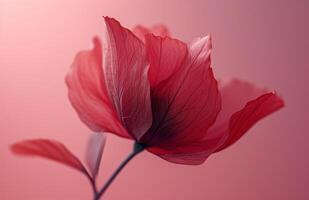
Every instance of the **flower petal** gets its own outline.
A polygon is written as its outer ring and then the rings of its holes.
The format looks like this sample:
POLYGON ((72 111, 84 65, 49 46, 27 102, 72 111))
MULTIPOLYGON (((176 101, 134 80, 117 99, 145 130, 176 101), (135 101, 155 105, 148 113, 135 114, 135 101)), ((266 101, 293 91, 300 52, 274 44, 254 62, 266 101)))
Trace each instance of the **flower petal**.
MULTIPOLYGON (((143 138, 142 142, 155 147, 152 149, 158 148, 164 149, 165 153, 172 152, 180 146, 187 146, 187 149, 181 149, 188 152, 195 153, 201 149, 192 149, 190 144, 194 145, 198 141, 202 140, 208 129, 214 122, 221 107, 221 100, 217 86, 217 82, 214 77, 210 64, 211 41, 209 37, 204 37, 193 42, 189 47, 188 55, 177 71, 168 79, 162 82, 156 87, 152 89, 152 101, 154 117, 153 123, 151 128, 143 138)), ((161 60, 170 59, 170 55, 162 55, 161 60)), ((161 155, 163 152, 156 152, 161 155)))
POLYGON ((231 145, 244 135, 246 131, 250 128, 259 120, 276 111, 284 106, 283 100, 279 97, 278 97, 276 93, 270 92, 264 89, 260 89, 248 83, 237 80, 234 80, 224 85, 221 89, 222 101, 222 109, 215 124, 210 129, 208 134, 213 137, 223 136, 226 137, 225 141, 217 151, 220 151, 231 145))
POLYGON ((170 162, 178 164, 195 165, 199 165, 205 162, 208 157, 217 149, 220 144, 222 144, 222 139, 220 138, 215 138, 213 139, 208 139, 204 140, 202 139, 199 141, 191 142, 187 144, 177 146, 172 149, 166 149, 155 147, 151 147, 147 148, 148 151, 155 154, 160 157, 170 162))
POLYGON ((120 23, 113 19, 105 17, 106 31, 107 31, 105 47, 103 54, 104 65, 103 65, 106 83, 109 94, 115 108, 122 123, 133 137, 138 140, 149 128, 152 122, 151 104, 150 97, 150 87, 147 75, 148 69, 148 63, 146 59, 146 55, 144 45, 136 36, 127 29, 121 26, 120 23))
POLYGON ((141 25, 138 25, 132 29, 133 33, 144 42, 145 42, 145 35, 153 33, 151 34, 153 34, 157 36, 165 37, 169 37, 170 35, 170 33, 168 29, 165 25, 159 24, 149 28, 147 28, 141 25))
POLYGON ((182 164, 188 164, 193 165, 201 164, 214 152, 221 151, 234 143, 251 127, 259 120, 273 112, 281 108, 284 104, 281 98, 275 94, 264 89, 259 89, 248 83, 235 80, 233 80, 221 88, 222 100, 222 109, 214 125, 209 130, 207 134, 205 134, 204 138, 199 141, 194 142, 190 144, 178 146, 173 150, 168 150, 152 148, 148 149, 150 151, 156 154, 162 158, 171 162, 182 164))
POLYGON ((87 164, 93 178, 94 178, 97 176, 99 169, 103 151, 105 146, 106 140, 106 135, 102 133, 95 133, 91 135, 88 142, 86 154, 86 164, 87 164))
POLYGON ((187 45, 182 42, 178 40, 167 37, 163 38, 154 36, 150 34, 146 36, 145 35, 146 39, 145 43, 147 52, 148 59, 151 64, 149 69, 148 76, 151 88, 153 88, 163 81, 167 79, 172 75, 179 69, 185 58, 187 54, 187 45))
POLYGON ((102 48, 99 39, 95 37, 94 42, 94 48, 91 50, 81 52, 77 54, 69 72, 66 77, 66 81, 68 88, 68 95, 71 103, 77 112, 81 120, 91 128, 94 132, 108 131, 119 135, 123 137, 130 137, 119 121, 107 94, 102 67, 102 48))
POLYGON ((87 171, 77 157, 76 157, 62 144, 56 141, 45 139, 36 139, 32 140, 27 140, 16 143, 11 146, 11 149, 15 154, 29 156, 37 156, 53 160, 61 163, 76 169, 80 171, 85 174, 87 174, 87 171))

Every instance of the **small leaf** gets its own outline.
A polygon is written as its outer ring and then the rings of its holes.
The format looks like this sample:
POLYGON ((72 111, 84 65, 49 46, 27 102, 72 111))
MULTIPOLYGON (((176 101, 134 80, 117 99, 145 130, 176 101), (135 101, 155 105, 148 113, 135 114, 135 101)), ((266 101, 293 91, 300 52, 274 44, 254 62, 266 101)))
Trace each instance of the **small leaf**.
POLYGON ((11 146, 11 149, 15 154, 27 156, 36 156, 45 158, 56 161, 76 169, 80 171, 85 174, 87 174, 87 172, 85 168, 78 158, 71 153, 64 145, 59 142, 51 140, 45 139, 35 139, 31 140, 27 140, 16 143, 11 146))
POLYGON ((95 178, 96 177, 98 173, 102 155, 105 146, 106 140, 106 135, 102 133, 94 133, 96 134, 92 134, 89 139, 87 148, 86 153, 86 162, 88 166, 93 178, 95 178))

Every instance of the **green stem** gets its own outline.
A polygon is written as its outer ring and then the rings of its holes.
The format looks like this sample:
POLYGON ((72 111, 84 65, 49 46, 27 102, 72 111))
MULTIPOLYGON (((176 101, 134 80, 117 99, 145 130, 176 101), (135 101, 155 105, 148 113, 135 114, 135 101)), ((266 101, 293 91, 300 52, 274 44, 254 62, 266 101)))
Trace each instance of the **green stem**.
POLYGON ((95 200, 99 200, 101 197, 106 191, 109 187, 113 181, 122 170, 129 162, 131 160, 138 154, 144 150, 145 148, 144 144, 136 143, 134 144, 134 148, 133 150, 128 156, 118 167, 110 177, 104 185, 97 193, 94 199, 95 200))

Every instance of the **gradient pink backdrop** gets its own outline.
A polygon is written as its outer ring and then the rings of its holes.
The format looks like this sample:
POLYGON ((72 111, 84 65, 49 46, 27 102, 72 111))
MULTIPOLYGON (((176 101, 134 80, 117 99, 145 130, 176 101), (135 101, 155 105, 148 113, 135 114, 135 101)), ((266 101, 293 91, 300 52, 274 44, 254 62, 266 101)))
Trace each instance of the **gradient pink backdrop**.
MULTIPOLYGON (((76 52, 90 47, 92 36, 101 34, 103 26, 102 15, 108 15, 116 18, 129 28, 138 22, 147 25, 163 22, 170 27, 174 35, 187 41, 195 37, 211 33, 214 41, 213 66, 218 78, 236 76, 276 90, 284 97, 287 107, 259 123, 243 138, 237 144, 225 151, 212 156, 206 163, 200 166, 186 166, 171 164, 146 152, 137 157, 121 174, 106 194, 105 200, 127 199, 168 200, 172 199, 185 200, 249 200, 305 200, 309 199, 309 155, 308 111, 309 93, 308 89, 309 15, 309 1, 305 0, 232 0, 186 0, 93 0, 89 1, 75 0, 0 0, 0 199, 7 200, 27 199, 32 200, 78 200, 91 199, 91 190, 86 179, 77 172, 58 164, 39 159, 30 159, 13 156, 8 149, 9 145, 18 140, 38 137, 53 138, 61 141, 82 158, 90 131, 80 121, 70 105, 66 95, 67 91, 64 82, 64 77, 76 52)), ((128 152, 131 148, 132 142, 109 135, 106 150, 103 157, 99 182, 102 183, 128 152)))

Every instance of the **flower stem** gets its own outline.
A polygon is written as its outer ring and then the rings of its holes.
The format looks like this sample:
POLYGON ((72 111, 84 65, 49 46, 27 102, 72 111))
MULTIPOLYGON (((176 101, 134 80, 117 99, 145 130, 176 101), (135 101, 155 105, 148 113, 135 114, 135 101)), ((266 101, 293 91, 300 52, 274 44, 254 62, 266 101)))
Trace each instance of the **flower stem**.
POLYGON ((93 192, 93 193, 95 197, 97 193, 98 193, 96 185, 95 179, 90 176, 89 173, 86 173, 86 177, 87 177, 91 185, 93 192))
POLYGON ((101 197, 109 187, 113 181, 122 170, 129 162, 132 159, 138 154, 144 150, 145 148, 146 147, 142 144, 136 142, 134 145, 133 151, 129 154, 127 158, 122 162, 110 177, 104 185, 97 193, 94 199, 95 200, 99 200, 101 197))

